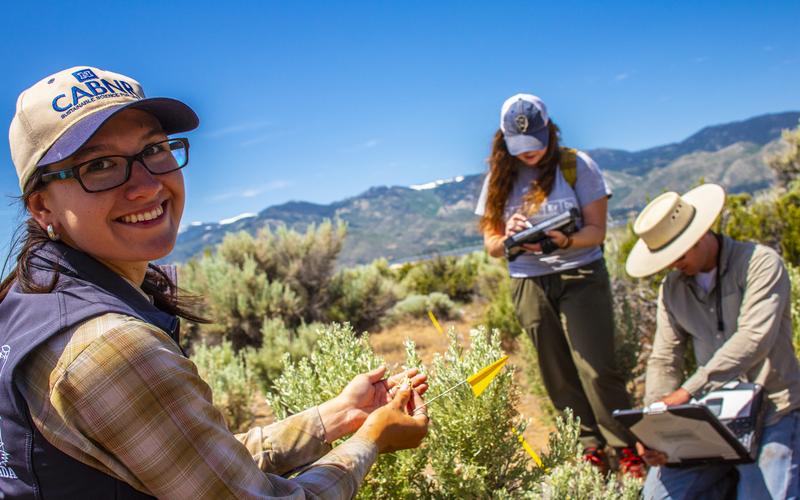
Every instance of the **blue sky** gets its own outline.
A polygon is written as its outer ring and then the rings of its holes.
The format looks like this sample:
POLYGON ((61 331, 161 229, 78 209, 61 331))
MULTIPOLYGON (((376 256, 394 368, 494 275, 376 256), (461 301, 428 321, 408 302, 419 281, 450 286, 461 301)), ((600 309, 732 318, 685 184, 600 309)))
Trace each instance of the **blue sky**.
MULTIPOLYGON (((568 145, 584 148, 609 147, 635 150, 680 140, 703 127, 766 113, 800 109, 800 39, 796 36, 800 2, 679 1, 669 2, 461 2, 374 1, 352 2, 119 2, 110 0, 103 2, 15 2, 5 5, 0 22, 0 50, 4 74, 0 94, 0 124, 9 125, 18 93, 44 76, 73 65, 89 65, 128 74, 141 82, 148 94, 181 98, 198 112, 202 126, 188 135, 192 142, 191 161, 186 173, 188 196, 184 221, 215 221, 293 199, 325 203, 355 195, 373 185, 407 185, 482 171, 503 99, 517 92, 532 92, 544 98, 568 145)), ((4 249, 20 212, 12 197, 19 192, 7 145, 0 151, 0 244, 4 249)))

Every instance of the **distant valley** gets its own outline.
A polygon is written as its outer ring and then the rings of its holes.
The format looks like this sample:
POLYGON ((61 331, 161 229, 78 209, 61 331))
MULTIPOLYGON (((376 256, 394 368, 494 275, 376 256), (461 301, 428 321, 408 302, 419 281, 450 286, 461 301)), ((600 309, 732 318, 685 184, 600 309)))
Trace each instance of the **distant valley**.
MULTIPOLYGON (((374 187, 359 195, 326 205, 303 202, 290 202, 265 208, 257 214, 247 214, 214 223, 193 223, 180 234, 175 248, 166 261, 183 262, 221 241, 227 232, 244 230, 253 233, 265 226, 275 227, 282 224, 301 231, 309 224, 337 218, 348 223, 348 233, 340 258, 340 265, 362 264, 381 257, 394 261, 456 250, 480 244, 481 238, 477 230, 477 218, 472 214, 481 186, 482 174, 473 174, 411 187, 391 186, 374 187)), ((623 221, 649 199, 667 189, 687 190, 701 178, 724 185, 731 192, 754 191, 769 186, 773 176, 764 160, 764 156, 779 150, 780 130, 798 127, 799 111, 760 116, 737 122, 707 127, 680 142, 633 152, 609 149, 597 149, 587 151, 602 168, 614 193, 610 201, 610 214, 614 220, 623 221)))

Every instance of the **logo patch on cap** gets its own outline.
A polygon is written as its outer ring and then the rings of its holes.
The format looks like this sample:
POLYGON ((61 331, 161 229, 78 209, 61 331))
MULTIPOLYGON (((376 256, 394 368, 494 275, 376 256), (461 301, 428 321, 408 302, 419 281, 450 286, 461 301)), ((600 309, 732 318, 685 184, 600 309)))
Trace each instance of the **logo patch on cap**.
POLYGON ((529 122, 527 116, 523 114, 519 114, 514 118, 514 122, 517 128, 520 133, 524 133, 528 130, 529 122))
POLYGON ((80 70, 73 73, 72 74, 77 80, 80 83, 84 82, 84 81, 98 78, 94 72, 90 69, 83 69, 85 70, 80 70))

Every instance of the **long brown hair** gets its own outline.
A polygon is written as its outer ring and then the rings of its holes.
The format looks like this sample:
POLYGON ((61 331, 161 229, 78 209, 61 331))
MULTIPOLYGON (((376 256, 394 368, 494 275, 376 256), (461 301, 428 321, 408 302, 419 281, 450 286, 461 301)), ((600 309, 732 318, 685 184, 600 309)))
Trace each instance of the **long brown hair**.
MULTIPOLYGON (((480 218, 479 227, 481 232, 492 231, 498 231, 503 232, 505 222, 504 217, 504 211, 507 200, 520 169, 526 167, 525 163, 509 153, 502 131, 498 129, 493 138, 491 155, 488 160, 489 166, 489 177, 488 193, 484 215, 480 218)), ((560 160, 560 131, 557 125, 551 121, 548 126, 549 135, 548 146, 544 156, 536 167, 540 170, 540 175, 532 181, 530 188, 524 198, 524 211, 528 215, 535 213, 551 192, 554 184, 557 166, 560 160)))
MULTIPOLYGON (((31 272, 30 261, 36 249, 49 241, 48 235, 31 216, 16 230, 8 256, 3 267, 3 271, 16 250, 16 263, 10 273, 0 283, 0 303, 4 300, 15 281, 23 293, 51 293, 60 278, 57 270, 53 269, 52 280, 48 283, 37 283, 31 272)), ((201 301, 196 296, 183 294, 169 276, 159 267, 152 264, 148 266, 142 288, 145 293, 153 297, 153 304, 161 310, 197 323, 209 323, 210 321, 194 312, 201 301)), ((22 194, 19 199, 25 211, 31 195, 45 187, 41 181, 42 171, 38 169, 28 181, 22 194)))

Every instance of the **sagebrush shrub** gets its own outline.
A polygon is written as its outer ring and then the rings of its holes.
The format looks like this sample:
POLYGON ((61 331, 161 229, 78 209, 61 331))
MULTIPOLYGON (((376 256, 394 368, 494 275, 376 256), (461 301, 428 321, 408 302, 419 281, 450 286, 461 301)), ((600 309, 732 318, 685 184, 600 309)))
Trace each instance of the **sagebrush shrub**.
POLYGON ((793 342, 796 354, 800 354, 800 267, 788 264, 787 267, 789 274, 791 285, 791 297, 790 304, 793 330, 793 342))
POLYGON ((280 318, 266 318, 262 326, 262 345, 258 348, 247 348, 243 351, 248 368, 261 389, 265 393, 271 388, 274 381, 282 372, 284 354, 288 355, 291 360, 296 361, 310 354, 317 337, 317 332, 323 325, 319 323, 314 323, 309 325, 303 324, 294 329, 287 327, 280 318))
POLYGON ((454 302, 445 294, 438 292, 434 292, 428 295, 423 295, 413 294, 406 297, 394 305, 388 312, 385 324, 394 324, 403 320, 418 318, 427 318, 428 311, 432 311, 438 319, 452 319, 458 316, 458 311, 454 302))
POLYGON ((278 318, 291 327, 328 319, 325 314, 330 298, 328 288, 346 230, 345 224, 327 221, 317 225, 310 224, 303 234, 281 226, 273 232, 268 228, 261 229, 256 236, 242 232, 228 234, 216 249, 190 261, 180 269, 181 286, 204 299, 206 304, 205 315, 214 322, 208 325, 187 324, 185 335, 188 342, 205 341, 216 344, 223 338, 231 340, 237 349, 246 346, 260 346, 262 325, 265 317, 278 318))
POLYGON ((236 432, 245 430, 247 426, 254 416, 251 408, 252 396, 256 388, 255 382, 251 373, 247 368, 243 354, 234 351, 231 342, 225 341, 219 345, 211 346, 201 344, 196 347, 191 359, 197 367, 199 376, 209 385, 212 391, 214 405, 221 410, 231 431, 236 432))
POLYGON ((342 322, 349 322, 359 332, 367 331, 377 326, 390 308, 396 303, 402 293, 400 286, 396 283, 386 261, 379 260, 367 265, 354 267, 340 270, 332 279, 328 286, 329 304, 326 314, 329 321, 342 322))
POLYGON ((206 304, 205 315, 214 322, 206 325, 188 324, 188 339, 215 344, 224 339, 231 341, 235 348, 260 345, 262 325, 265 317, 277 317, 290 322, 298 322, 302 314, 302 302, 295 292, 283 282, 270 280, 269 276, 260 269, 252 256, 246 256, 237 262, 228 260, 219 253, 204 256, 197 260, 193 260, 181 268, 181 279, 185 287, 203 298, 206 304))
POLYGON ((496 330, 501 333, 501 337, 505 345, 510 345, 514 339, 524 332, 517 318, 515 309, 512 298, 511 283, 511 279, 506 273, 504 276, 494 278, 495 290, 493 294, 486 293, 489 299, 483 314, 483 323, 491 330, 496 330))
MULTIPOLYGON (((359 491, 359 498, 501 498, 525 496, 536 489, 539 482, 563 463, 577 464, 580 447, 578 443, 579 428, 569 412, 557 422, 557 432, 551 436, 549 451, 541 455, 545 468, 537 468, 520 445, 512 429, 523 432, 527 424, 516 411, 517 391, 513 382, 513 368, 509 366, 499 374, 483 394, 476 399, 466 384, 431 405, 429 410, 432 419, 429 434, 420 448, 380 456, 359 491)), ((309 357, 294 362, 284 355, 284 370, 268 397, 277 417, 281 418, 322 402, 336 395, 352 377, 382 364, 364 338, 358 337, 350 326, 334 324, 322 329, 314 350, 309 357)), ((484 328, 471 331, 470 349, 465 349, 453 329, 448 333, 450 341, 447 352, 436 356, 429 370, 421 363, 412 342, 406 342, 406 367, 417 367, 429 374, 430 392, 425 396, 429 400, 503 355, 498 333, 488 334, 484 328)), ((618 485, 609 483, 603 487, 611 491, 618 485)))
POLYGON ((399 273, 402 278, 401 284, 407 289, 409 293, 427 295, 433 292, 440 292, 448 295, 451 299, 459 301, 469 301, 473 295, 477 276, 480 265, 480 258, 474 254, 459 257, 450 256, 442 256, 412 264, 407 264, 399 273))

